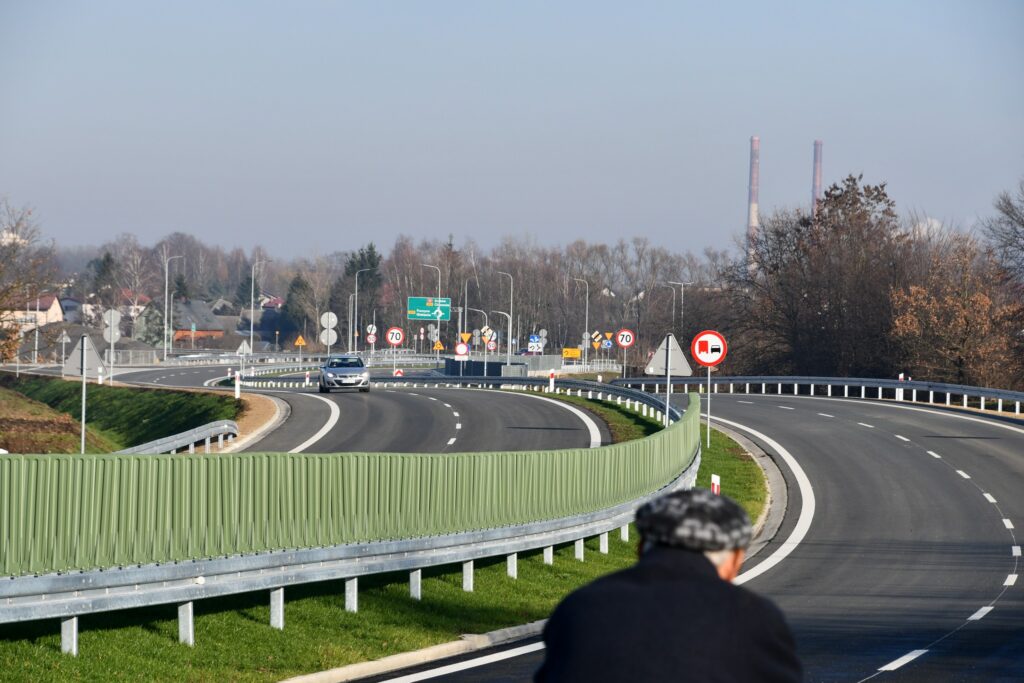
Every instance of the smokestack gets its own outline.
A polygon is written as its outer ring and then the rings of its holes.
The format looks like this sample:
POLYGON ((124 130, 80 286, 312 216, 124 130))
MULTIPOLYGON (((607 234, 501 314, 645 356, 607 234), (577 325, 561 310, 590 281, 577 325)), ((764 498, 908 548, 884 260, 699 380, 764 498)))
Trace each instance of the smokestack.
POLYGON ((818 203, 821 199, 822 169, 822 150, 823 140, 814 140, 813 168, 812 195, 812 216, 816 215, 818 208, 818 203))
POLYGON ((758 209, 759 165, 759 136, 752 136, 750 140, 750 164, 749 175, 747 235, 748 245, 752 242, 759 228, 758 209))

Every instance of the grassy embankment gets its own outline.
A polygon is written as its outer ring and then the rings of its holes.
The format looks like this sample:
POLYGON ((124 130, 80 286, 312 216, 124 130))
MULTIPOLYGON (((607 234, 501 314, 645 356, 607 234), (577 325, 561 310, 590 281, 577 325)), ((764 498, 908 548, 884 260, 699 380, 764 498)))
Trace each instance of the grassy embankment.
MULTIPOLYGON (((10 390, 0 387, 0 447, 12 453, 78 453, 80 449, 80 423, 68 415, 55 410, 44 404, 10 390)), ((97 430, 86 426, 86 451, 92 453, 106 453, 122 448, 121 442, 97 430)))
MULTIPOLYGON (((630 542, 622 542, 617 534, 610 534, 608 555, 599 554, 596 539, 586 541, 586 562, 575 561, 571 544, 556 549, 554 566, 544 565, 540 552, 520 554, 518 581, 507 578, 503 558, 477 562, 474 593, 461 591, 461 574, 451 566, 423 571, 423 601, 410 600, 404 573, 360 579, 360 613, 345 613, 342 582, 323 583, 286 589, 286 629, 280 632, 269 627, 269 607, 266 592, 196 602, 196 647, 179 646, 174 605, 87 616, 80 619, 80 657, 73 659, 60 654, 59 630, 53 621, 0 627, 0 667, 11 680, 114 680, 267 681, 373 659, 456 639, 463 633, 482 632, 545 618, 566 594, 599 576, 627 567, 635 561, 637 536, 633 531, 630 542)), ((620 406, 574 398, 569 402, 580 403, 607 421, 616 442, 642 437, 660 429, 660 425, 620 406)), ((749 458, 735 470, 725 464, 743 452, 717 433, 713 433, 712 448, 705 451, 701 476, 710 470, 723 475, 723 482, 760 481, 760 471, 749 458)), ((748 506, 753 519, 760 511, 748 506)))
MULTIPOLYGON (((209 393, 90 384, 87 389, 86 424, 110 443, 110 451, 132 446, 179 433, 217 420, 234 419, 241 414, 242 403, 229 396, 209 393)), ((17 379, 9 374, 0 374, 0 386, 45 404, 76 422, 81 418, 81 382, 25 375, 17 379)), ((66 451, 52 450, 48 452, 78 452, 77 447, 66 451)), ((16 452, 32 452, 18 448, 16 452)), ((104 452, 103 448, 97 448, 97 452, 104 452)))

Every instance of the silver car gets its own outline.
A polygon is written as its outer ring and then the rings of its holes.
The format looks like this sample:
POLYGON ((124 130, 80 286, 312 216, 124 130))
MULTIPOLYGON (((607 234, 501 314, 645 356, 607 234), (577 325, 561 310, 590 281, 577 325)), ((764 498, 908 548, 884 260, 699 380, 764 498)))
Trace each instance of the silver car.
POLYGON ((369 373, 361 358, 354 356, 330 356, 320 369, 320 375, 318 385, 319 393, 329 393, 332 389, 351 388, 358 388, 360 392, 370 392, 369 373))

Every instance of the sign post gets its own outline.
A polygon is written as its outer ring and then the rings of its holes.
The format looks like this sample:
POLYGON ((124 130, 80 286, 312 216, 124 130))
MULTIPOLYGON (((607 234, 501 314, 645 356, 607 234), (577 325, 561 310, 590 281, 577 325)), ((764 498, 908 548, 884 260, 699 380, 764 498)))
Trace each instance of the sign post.
POLYGON ((60 341, 62 345, 61 364, 61 376, 63 377, 65 374, 64 367, 66 360, 66 343, 70 342, 71 340, 67 333, 67 330, 63 331, 61 336, 60 341))
POLYGON ((295 341, 294 345, 299 351, 299 357, 298 361, 301 366, 302 360, 302 350, 306 343, 302 335, 299 335, 295 341))
POLYGON ((338 322, 337 314, 328 311, 323 313, 320 318, 320 322, 323 329, 320 334, 320 339, 327 347, 327 355, 329 358, 331 346, 337 341, 337 333, 334 329, 338 322))
POLYGON ((86 442, 86 400, 87 390, 86 386, 87 374, 87 359, 86 348, 88 341, 88 335, 82 334, 80 343, 81 353, 82 385, 81 418, 81 454, 85 454, 86 442))
POLYGON ((404 337, 404 332, 401 328, 393 326, 388 329, 386 333, 386 340, 392 348, 393 362, 393 375, 398 377, 397 370, 397 347, 402 344, 404 337))
MULTIPOLYGON (((616 342, 623 352, 622 377, 625 378, 626 368, 626 355, 627 349, 633 346, 636 340, 636 336, 634 332, 626 327, 618 331, 615 336, 616 342)), ((599 343, 596 339, 594 343, 599 343)))
POLYGON ((723 336, 716 331, 706 330, 697 334, 693 339, 691 345, 691 354, 697 363, 708 368, 707 381, 707 447, 710 448, 711 423, 711 368, 721 363, 727 355, 727 343, 723 336))
POLYGON ((114 371, 115 359, 114 354, 116 342, 120 339, 120 335, 119 324, 121 320, 121 315, 117 310, 111 309, 104 313, 103 318, 106 325, 104 332, 104 338, 110 345, 109 371, 110 385, 113 386, 114 371))

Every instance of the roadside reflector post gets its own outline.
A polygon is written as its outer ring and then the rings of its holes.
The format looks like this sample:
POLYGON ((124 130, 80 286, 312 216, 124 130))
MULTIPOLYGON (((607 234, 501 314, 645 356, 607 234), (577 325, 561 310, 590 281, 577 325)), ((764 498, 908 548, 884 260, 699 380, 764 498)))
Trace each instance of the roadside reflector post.
POLYGON ((193 602, 189 601, 178 605, 178 632, 179 642, 191 647, 194 646, 194 617, 193 602))
POLYGON ((102 386, 104 382, 103 374, 103 370, 102 366, 101 366, 97 368, 98 380, 98 386, 102 386))
POLYGON ((465 592, 473 592, 474 588, 474 560, 470 560, 462 563, 463 576, 462 587, 465 592))
POLYGON ((967 408, 968 406, 968 397, 965 393, 962 396, 962 402, 963 408, 967 408))
POLYGON ((356 577, 345 579, 345 611, 353 613, 358 613, 358 578, 356 577))
POLYGON ((418 600, 422 599, 422 569, 416 569, 409 572, 410 596, 413 599, 418 600))
POLYGON ((61 649, 62 653, 77 657, 78 653, 78 617, 76 616, 61 620, 61 649))
POLYGON ((553 393, 555 389, 555 374, 553 370, 549 372, 548 392, 553 393))
POLYGON ((275 629, 284 630, 284 587, 270 590, 270 626, 275 629))
POLYGON ((518 579, 518 572, 517 553, 512 553, 507 556, 507 575, 513 579, 518 579))
POLYGON ((241 388, 240 372, 235 370, 235 387, 234 385, 235 393, 235 400, 240 399, 240 386, 241 388))
POLYGON ((717 495, 721 495, 721 484, 720 475, 712 474, 711 477, 711 490, 713 494, 717 495))

